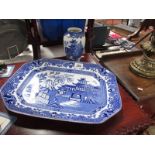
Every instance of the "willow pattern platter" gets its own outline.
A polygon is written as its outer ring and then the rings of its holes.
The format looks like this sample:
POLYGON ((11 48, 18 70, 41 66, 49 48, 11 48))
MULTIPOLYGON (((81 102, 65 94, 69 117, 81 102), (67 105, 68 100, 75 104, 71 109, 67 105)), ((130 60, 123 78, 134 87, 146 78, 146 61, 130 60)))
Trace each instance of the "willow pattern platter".
POLYGON ((1 89, 1 95, 5 105, 8 110, 18 113, 35 117, 66 121, 73 122, 95 124, 103 123, 121 110, 122 106, 121 100, 117 83, 115 75, 111 72, 102 67, 101 65, 62 60, 50 59, 42 59, 33 61, 23 65, 3 86, 1 89))

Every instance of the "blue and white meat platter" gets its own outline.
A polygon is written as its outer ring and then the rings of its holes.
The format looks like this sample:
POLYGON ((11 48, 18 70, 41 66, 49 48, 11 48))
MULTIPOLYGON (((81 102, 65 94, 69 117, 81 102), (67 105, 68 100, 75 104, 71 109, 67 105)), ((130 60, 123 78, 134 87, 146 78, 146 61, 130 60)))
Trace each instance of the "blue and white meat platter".
POLYGON ((42 118, 65 121, 81 123, 94 124, 99 124, 104 122, 116 114, 121 110, 122 106, 121 99, 115 75, 100 65, 70 61, 51 59, 42 59, 30 62, 24 65, 5 83, 1 89, 1 95, 5 105, 8 110, 18 113, 31 116, 42 118))

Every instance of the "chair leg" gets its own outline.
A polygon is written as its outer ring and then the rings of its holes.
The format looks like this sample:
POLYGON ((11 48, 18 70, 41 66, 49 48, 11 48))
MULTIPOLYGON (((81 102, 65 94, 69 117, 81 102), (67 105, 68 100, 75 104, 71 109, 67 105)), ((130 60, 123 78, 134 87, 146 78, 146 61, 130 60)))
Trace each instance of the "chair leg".
POLYGON ((29 43, 32 44, 33 52, 33 58, 34 60, 39 59, 41 58, 40 43, 41 42, 40 39, 37 27, 36 20, 34 19, 30 20, 29 19, 25 20, 26 22, 28 37, 29 43))
POLYGON ((41 58, 41 56, 40 45, 38 45, 38 44, 34 42, 33 44, 32 42, 33 54, 33 59, 36 60, 41 58))
POLYGON ((86 34, 86 38, 85 51, 87 53, 91 53, 92 51, 92 39, 93 33, 94 19, 89 19, 88 21, 86 34))

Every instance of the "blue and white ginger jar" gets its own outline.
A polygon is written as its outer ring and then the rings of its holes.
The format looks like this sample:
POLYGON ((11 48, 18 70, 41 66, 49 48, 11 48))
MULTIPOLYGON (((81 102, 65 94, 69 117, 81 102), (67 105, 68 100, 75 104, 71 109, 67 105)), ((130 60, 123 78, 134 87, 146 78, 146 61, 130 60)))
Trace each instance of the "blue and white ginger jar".
POLYGON ((69 29, 68 27, 66 34, 65 32, 63 40, 64 42, 64 48, 66 55, 67 58, 71 60, 78 60, 81 56, 83 53, 85 45, 85 34, 82 30, 81 28, 75 27, 70 27, 69 29))

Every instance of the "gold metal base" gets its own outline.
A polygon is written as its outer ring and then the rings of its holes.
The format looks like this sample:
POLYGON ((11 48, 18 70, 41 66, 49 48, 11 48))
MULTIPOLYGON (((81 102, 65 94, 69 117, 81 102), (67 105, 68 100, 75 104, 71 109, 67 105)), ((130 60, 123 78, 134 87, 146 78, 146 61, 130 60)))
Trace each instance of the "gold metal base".
POLYGON ((134 60, 130 63, 130 69, 135 73, 138 75, 148 78, 155 78, 155 29, 152 33, 150 40, 151 41, 148 41, 142 44, 141 46, 143 50, 143 56, 140 57, 134 60))
POLYGON ((151 59, 149 59, 144 53, 144 55, 138 58, 137 58, 130 63, 130 69, 136 74, 143 77, 150 78, 155 78, 155 60, 151 59))

